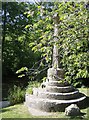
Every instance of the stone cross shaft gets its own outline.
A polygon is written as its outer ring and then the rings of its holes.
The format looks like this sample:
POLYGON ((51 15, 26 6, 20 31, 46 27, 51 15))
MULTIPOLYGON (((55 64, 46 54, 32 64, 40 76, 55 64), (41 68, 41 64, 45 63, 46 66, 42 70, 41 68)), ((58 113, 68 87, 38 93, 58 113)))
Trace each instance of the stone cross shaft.
POLYGON ((59 68, 59 55, 57 43, 58 41, 58 25, 59 17, 57 13, 55 13, 53 17, 54 23, 54 40, 53 53, 53 58, 52 67, 55 68, 59 68))

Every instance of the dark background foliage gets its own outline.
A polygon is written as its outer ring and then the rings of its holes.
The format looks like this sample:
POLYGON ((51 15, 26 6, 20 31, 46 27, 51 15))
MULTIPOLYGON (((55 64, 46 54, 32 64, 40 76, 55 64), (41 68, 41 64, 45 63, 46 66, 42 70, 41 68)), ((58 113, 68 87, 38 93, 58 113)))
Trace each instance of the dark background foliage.
MULTIPOLYGON (((40 80, 44 77, 46 76, 46 72, 47 68, 51 66, 52 60, 52 50, 54 42, 53 37, 53 31, 54 27, 52 15, 56 12, 58 12, 59 16, 59 34, 58 39, 59 39, 58 43, 56 43, 59 47, 61 62, 60 60, 61 67, 65 69, 65 79, 69 81, 75 85, 75 86, 79 86, 84 85, 89 86, 89 38, 88 33, 89 9, 89 3, 79 2, 81 3, 68 2, 64 3, 64 2, 59 3, 53 2, 55 3, 38 3, 34 4, 22 2, 21 3, 15 2, 3 2, 2 5, 2 48, 3 46, 2 53, 2 57, 3 55, 2 62, 3 82, 16 81, 18 78, 16 74, 16 71, 22 67, 27 67, 29 70, 27 74, 25 73, 28 76, 29 76, 29 80, 40 80), (32 72, 31 70, 32 67, 32 72)), ((24 82, 26 81, 28 77, 22 77, 24 82)))

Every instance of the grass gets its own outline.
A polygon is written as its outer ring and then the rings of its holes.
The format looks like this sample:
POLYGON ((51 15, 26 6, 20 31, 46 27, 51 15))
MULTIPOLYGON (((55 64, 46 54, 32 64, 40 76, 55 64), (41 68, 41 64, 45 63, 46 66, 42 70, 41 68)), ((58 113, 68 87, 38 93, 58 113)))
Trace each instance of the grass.
POLYGON ((2 109, 2 118, 31 118, 32 117, 29 113, 27 109, 24 105, 25 104, 18 104, 16 105, 15 105, 8 107, 2 109))
MULTIPOLYGON (((16 105, 7 107, 2 109, 2 113, 0 113, 2 116, 2 118, 67 118, 67 120, 73 120, 71 119, 75 120, 79 120, 84 118, 85 119, 86 118, 88 120, 89 118, 89 113, 88 110, 89 112, 89 107, 85 109, 81 109, 81 112, 86 114, 82 115, 84 116, 72 117, 65 116, 65 113, 63 112, 56 112, 54 113, 50 116, 51 115, 47 116, 32 116, 29 112, 27 108, 24 104, 18 104, 16 105)), ((88 93, 88 97, 89 95, 89 94, 87 91, 89 90, 89 89, 84 88, 80 88, 79 90, 84 93, 87 94, 88 93)))

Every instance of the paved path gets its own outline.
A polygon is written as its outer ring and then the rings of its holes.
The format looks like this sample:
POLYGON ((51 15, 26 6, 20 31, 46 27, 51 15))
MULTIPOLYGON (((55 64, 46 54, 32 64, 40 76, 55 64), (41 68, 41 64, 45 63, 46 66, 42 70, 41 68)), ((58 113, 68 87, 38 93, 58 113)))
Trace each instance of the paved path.
POLYGON ((0 108, 2 108, 6 107, 10 105, 10 102, 8 101, 0 101, 0 108))

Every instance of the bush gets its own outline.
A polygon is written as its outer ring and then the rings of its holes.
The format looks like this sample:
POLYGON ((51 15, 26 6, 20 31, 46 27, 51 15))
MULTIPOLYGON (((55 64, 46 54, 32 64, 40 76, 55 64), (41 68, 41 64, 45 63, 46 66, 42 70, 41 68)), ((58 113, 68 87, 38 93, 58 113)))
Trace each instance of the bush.
POLYGON ((11 87, 9 90, 8 100, 9 100, 11 105, 17 104, 18 103, 22 103, 25 99, 25 89, 24 91, 21 87, 14 85, 12 89, 11 87))
POLYGON ((37 81, 33 81, 29 82, 27 87, 26 92, 30 94, 33 94, 33 88, 36 87, 36 88, 40 87, 41 83, 37 81))

